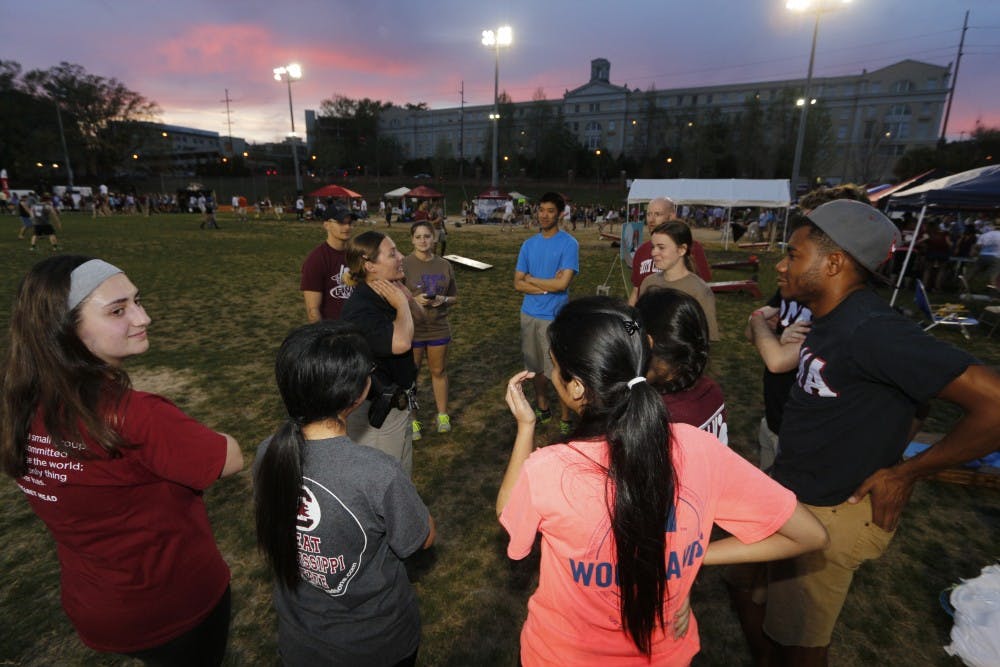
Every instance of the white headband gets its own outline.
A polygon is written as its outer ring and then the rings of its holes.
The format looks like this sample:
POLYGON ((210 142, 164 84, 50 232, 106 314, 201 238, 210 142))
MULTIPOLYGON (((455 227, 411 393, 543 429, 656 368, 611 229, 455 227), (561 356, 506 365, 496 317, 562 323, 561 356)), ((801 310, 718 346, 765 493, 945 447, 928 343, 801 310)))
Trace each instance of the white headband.
POLYGON ((100 259, 93 259, 83 263, 72 271, 70 277, 71 281, 67 304, 69 310, 71 311, 75 308, 100 285, 109 278, 124 271, 100 259))

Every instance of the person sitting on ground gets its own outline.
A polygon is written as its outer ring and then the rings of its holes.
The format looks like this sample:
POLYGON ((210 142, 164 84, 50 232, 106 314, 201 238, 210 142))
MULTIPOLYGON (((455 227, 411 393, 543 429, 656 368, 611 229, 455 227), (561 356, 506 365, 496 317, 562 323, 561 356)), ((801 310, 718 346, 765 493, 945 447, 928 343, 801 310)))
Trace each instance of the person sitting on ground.
POLYGON ((287 665, 414 665, 420 640, 420 619, 417 601, 401 559, 431 546, 435 538, 434 521, 399 462, 385 453, 357 444, 347 436, 347 416, 360 407, 371 387, 372 357, 363 333, 345 322, 323 321, 297 328, 284 341, 276 357, 275 371, 278 388, 288 416, 275 433, 260 445, 254 465, 254 503, 258 544, 275 578, 273 593, 278 620, 278 644, 281 661, 287 665))
POLYGON ((573 300, 560 310, 548 330, 554 371, 551 380, 558 394, 580 417, 579 426, 567 443, 551 445, 533 452, 535 414, 521 387, 533 374, 525 370, 510 378, 505 399, 517 423, 517 436, 495 504, 499 520, 509 534, 508 557, 525 559, 541 533, 540 583, 528 604, 528 615, 521 634, 521 665, 633 664, 687 665, 700 648, 694 618, 687 633, 685 604, 700 566, 782 558, 826 546, 824 527, 790 493, 710 435, 687 424, 669 424, 660 394, 646 381, 650 348, 637 310, 607 296, 573 300), (714 523, 734 535, 708 543, 714 523))
POLYGON ((668 288, 647 292, 635 305, 641 314, 649 336, 652 354, 647 379, 660 393, 671 422, 690 424, 714 435, 724 444, 728 445, 728 427, 726 421, 726 410, 722 390, 714 380, 704 374, 709 358, 708 326, 703 309, 693 297, 678 290, 668 288))

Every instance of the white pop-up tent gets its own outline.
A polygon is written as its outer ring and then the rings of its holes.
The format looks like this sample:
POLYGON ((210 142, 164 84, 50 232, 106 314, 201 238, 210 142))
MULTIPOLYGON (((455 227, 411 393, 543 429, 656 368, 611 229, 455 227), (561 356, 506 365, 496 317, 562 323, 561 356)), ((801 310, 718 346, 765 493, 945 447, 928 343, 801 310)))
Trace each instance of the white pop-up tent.
POLYGON ((409 193, 410 189, 404 186, 405 187, 400 187, 385 193, 384 193, 383 197, 386 198, 398 199, 403 197, 409 193))
POLYGON ((645 203, 659 197, 668 197, 678 205, 702 205, 723 207, 727 209, 726 236, 728 242, 728 228, 731 221, 731 208, 739 207, 786 208, 785 222, 787 226, 787 210, 790 205, 790 192, 789 179, 637 179, 632 182, 627 199, 629 205, 645 203))

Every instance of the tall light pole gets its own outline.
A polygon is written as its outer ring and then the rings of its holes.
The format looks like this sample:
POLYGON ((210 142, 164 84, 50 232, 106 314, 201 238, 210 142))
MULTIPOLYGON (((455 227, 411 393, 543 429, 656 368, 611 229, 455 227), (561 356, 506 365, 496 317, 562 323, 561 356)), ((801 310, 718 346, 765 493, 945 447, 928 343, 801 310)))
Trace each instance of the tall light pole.
MULTIPOLYGON (((797 187, 800 173, 802 153, 804 144, 807 117, 809 108, 812 103, 810 92, 820 17, 823 12, 830 9, 829 3, 819 0, 788 0, 785 7, 792 11, 815 11, 815 20, 806 82, 803 97, 797 103, 801 110, 792 170, 791 185, 793 199, 797 194, 797 187)), ((852 0, 836 0, 840 4, 848 4, 852 0)))
POLYGON ((297 137, 295 133, 295 126, 292 99, 291 85, 292 81, 300 79, 302 75, 302 71, 300 65, 292 63, 286 66, 275 68, 273 70, 275 80, 281 81, 283 76, 287 83, 289 108, 291 124, 291 141, 293 156, 293 167, 295 172, 296 192, 300 193, 303 189, 297 154, 297 137))
POLYGON ((499 55, 501 46, 509 46, 512 42, 512 31, 510 26, 500 26, 496 32, 489 30, 482 31, 482 45, 495 48, 494 112, 489 116, 492 124, 492 161, 491 188, 498 188, 498 135, 500 114, 499 113, 498 83, 499 73, 499 55))

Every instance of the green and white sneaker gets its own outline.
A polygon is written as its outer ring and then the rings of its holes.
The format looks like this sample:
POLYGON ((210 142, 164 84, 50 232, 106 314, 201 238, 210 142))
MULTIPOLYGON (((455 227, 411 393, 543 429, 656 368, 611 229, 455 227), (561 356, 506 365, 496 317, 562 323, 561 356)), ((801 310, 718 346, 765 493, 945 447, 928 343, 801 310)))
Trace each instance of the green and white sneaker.
POLYGON ((551 409, 540 410, 537 406, 534 410, 536 417, 536 422, 540 424, 547 424, 551 419, 551 409))
POLYGON ((411 424, 412 432, 412 440, 417 441, 422 438, 421 429, 421 422, 417 420, 412 420, 411 424))
POLYGON ((449 415, 439 413, 437 416, 437 433, 446 433, 451 431, 451 424, 449 415))

